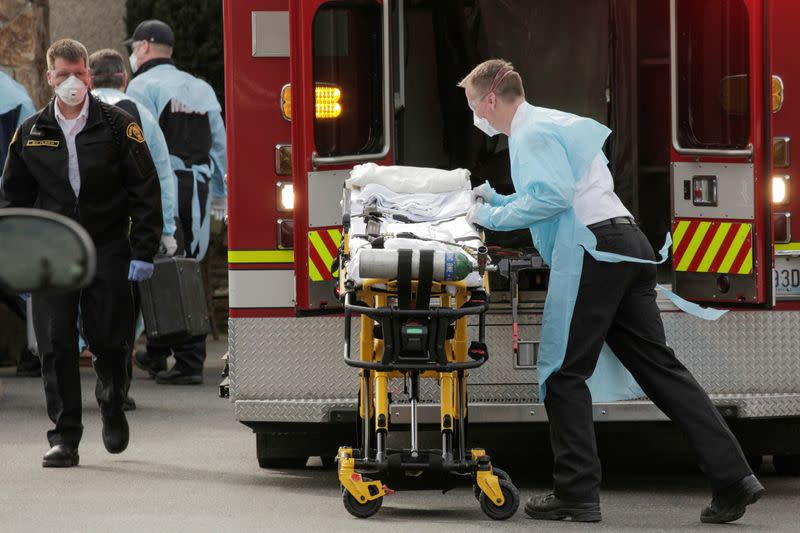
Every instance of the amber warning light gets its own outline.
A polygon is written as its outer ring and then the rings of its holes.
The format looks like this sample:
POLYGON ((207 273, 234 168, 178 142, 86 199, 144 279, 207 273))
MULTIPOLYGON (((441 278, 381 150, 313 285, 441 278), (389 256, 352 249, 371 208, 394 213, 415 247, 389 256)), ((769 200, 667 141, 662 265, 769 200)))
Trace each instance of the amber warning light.
MULTIPOLYGON (((335 85, 323 83, 317 83, 315 86, 315 117, 319 120, 334 119, 339 117, 342 113, 342 107, 341 103, 342 93, 341 88, 335 85)), ((281 91, 281 112, 284 119, 291 122, 292 114, 291 104, 292 100, 292 92, 290 84, 285 84, 281 91)))

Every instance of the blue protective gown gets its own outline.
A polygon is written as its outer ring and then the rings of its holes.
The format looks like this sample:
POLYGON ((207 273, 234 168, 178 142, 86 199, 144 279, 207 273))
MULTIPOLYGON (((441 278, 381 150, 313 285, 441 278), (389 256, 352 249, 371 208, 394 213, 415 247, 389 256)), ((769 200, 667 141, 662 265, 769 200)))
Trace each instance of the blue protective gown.
POLYGON ((6 150, 15 132, 22 122, 33 114, 36 110, 24 87, 0 70, 0 180, 2 176, 3 167, 5 163, 6 150))
POLYGON ((130 82, 126 91, 128 95, 145 105, 155 118, 159 118, 167 105, 174 99, 194 112, 208 114, 212 139, 212 146, 209 154, 210 164, 187 166, 183 160, 172 154, 170 158, 173 171, 192 170, 195 182, 192 209, 193 241, 190 248, 197 250, 196 259, 202 260, 207 250, 210 236, 210 206, 212 198, 223 198, 227 196, 227 190, 224 178, 227 166, 225 129, 221 116, 221 107, 211 86, 206 82, 178 69, 173 64, 160 64, 136 75, 130 82), (202 211, 199 202, 197 182, 210 183, 210 194, 202 211), (201 211, 205 216, 201 217, 201 211))
POLYGON ((163 215, 163 234, 171 236, 176 232, 175 219, 178 215, 176 197, 176 180, 171 166, 167 143, 157 121, 146 107, 132 97, 116 89, 108 88, 101 88, 92 90, 92 94, 105 103, 115 105, 121 100, 127 99, 133 101, 139 112, 144 137, 157 171, 160 183, 163 215))
MULTIPOLYGON (((585 250, 599 261, 614 262, 625 261, 647 263, 651 261, 598 251, 594 234, 578 219, 572 206, 576 184, 588 171, 593 160, 600 152, 611 130, 594 120, 551 109, 536 107, 525 102, 519 110, 521 121, 509 138, 512 179, 516 192, 508 196, 493 194, 489 203, 478 206, 476 216, 478 223, 487 229, 501 231, 529 228, 535 246, 550 269, 549 286, 544 309, 538 365, 539 399, 543 402, 546 392, 546 381, 550 375, 560 369, 565 355, 571 320, 579 288, 585 250)), ((644 395, 632 376, 621 364, 608 346, 604 344, 595 372, 587 384, 595 402, 631 399, 644 395)), ((669 297, 681 308, 706 319, 717 319, 724 312, 702 309, 670 293, 669 297)), ((666 243, 660 252, 662 262, 666 260, 671 241, 668 236, 666 243)))

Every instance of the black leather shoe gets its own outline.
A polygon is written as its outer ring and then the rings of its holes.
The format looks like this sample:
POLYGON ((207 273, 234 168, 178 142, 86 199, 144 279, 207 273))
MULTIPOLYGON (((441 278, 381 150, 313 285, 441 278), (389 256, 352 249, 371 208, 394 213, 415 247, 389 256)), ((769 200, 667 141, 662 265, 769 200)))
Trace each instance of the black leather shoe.
POLYGON ((42 464, 43 467, 55 467, 57 468, 78 466, 79 460, 78 448, 62 444, 58 444, 53 446, 43 457, 42 464))
POLYGON ((711 504, 701 511, 701 522, 708 523, 725 523, 737 520, 745 514, 746 506, 754 503, 767 491, 755 476, 751 474, 741 479, 727 488, 714 492, 711 504))
POLYGON ((529 517, 540 520, 569 520, 577 522, 597 522, 601 521, 601 514, 599 502, 576 502, 561 500, 553 493, 537 496, 530 498, 526 504, 524 510, 529 517))
POLYGON ((158 372, 164 371, 167 367, 165 358, 157 357, 153 357, 145 350, 139 350, 135 352, 133 360, 137 367, 148 372, 150 377, 154 378, 158 372))
POLYGON ((132 397, 128 396, 127 395, 123 402, 123 410, 126 411, 131 411, 136 410, 137 406, 135 401, 132 397))
POLYGON ((123 452, 127 448, 129 441, 129 428, 127 420, 121 406, 117 407, 101 405, 102 429, 102 435, 104 446, 109 453, 116 454, 123 452))
POLYGON ((202 384, 203 380, 202 374, 186 374, 174 368, 170 369, 171 370, 158 372, 155 379, 157 384, 189 385, 197 385, 202 384))

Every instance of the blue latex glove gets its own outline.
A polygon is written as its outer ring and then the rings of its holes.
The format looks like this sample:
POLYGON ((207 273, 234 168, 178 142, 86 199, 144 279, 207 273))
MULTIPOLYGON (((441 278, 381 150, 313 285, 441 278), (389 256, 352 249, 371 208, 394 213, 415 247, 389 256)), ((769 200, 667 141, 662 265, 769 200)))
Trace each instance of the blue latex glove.
POLYGON ((471 195, 471 199, 473 203, 477 203, 479 198, 489 205, 493 205, 496 194, 490 185, 486 182, 472 189, 471 195))
POLYGON ((154 269, 154 264, 137 260, 132 260, 130 263, 128 278, 129 281, 144 281, 152 277, 154 269))

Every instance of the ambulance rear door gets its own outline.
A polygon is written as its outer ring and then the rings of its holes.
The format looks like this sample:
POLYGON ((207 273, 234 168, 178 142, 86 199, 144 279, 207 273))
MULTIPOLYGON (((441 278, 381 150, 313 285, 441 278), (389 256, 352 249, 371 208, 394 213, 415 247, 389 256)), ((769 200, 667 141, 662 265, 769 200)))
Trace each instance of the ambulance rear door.
POLYGON ((341 240, 342 209, 340 204, 344 182, 353 166, 362 163, 390 164, 392 131, 390 59, 390 1, 356 1, 290 0, 291 83, 283 90, 282 107, 291 120, 296 306, 299 315, 340 307, 335 291, 338 277, 335 261, 341 240))
POLYGON ((672 123, 671 170, 674 290, 683 297, 695 301, 770 306, 774 304, 772 281, 773 251, 771 201, 772 93, 769 47, 770 0, 671 0, 671 86, 672 123))

